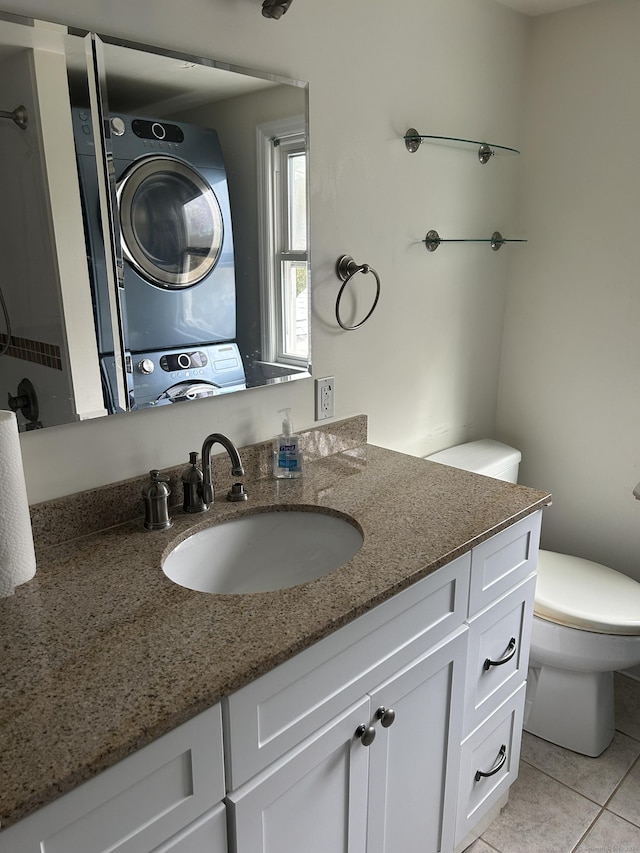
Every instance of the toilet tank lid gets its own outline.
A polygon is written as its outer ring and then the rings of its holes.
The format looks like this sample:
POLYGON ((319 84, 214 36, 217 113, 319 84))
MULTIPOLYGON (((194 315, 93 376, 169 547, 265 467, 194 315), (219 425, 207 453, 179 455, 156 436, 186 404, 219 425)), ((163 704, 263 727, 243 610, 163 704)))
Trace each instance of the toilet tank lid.
POLYGON ((488 476, 498 477, 501 473, 520 463, 521 459, 521 451, 500 442, 489 439, 483 439, 455 446, 426 457, 427 460, 488 476))

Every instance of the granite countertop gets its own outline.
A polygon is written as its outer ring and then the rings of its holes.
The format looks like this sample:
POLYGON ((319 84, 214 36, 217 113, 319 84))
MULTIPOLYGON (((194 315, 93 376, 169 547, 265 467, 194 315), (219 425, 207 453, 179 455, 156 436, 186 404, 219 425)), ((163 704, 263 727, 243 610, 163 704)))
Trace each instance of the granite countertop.
POLYGON ((3 672, 0 687, 0 826, 8 826, 100 772, 409 585, 432 572, 486 538, 550 502, 547 493, 490 479, 365 444, 307 464, 302 480, 265 479, 247 484, 249 503, 231 504, 221 495, 207 515, 189 516, 174 511, 174 526, 165 532, 146 532, 140 518, 39 552, 37 577, 0 602, 3 672), (227 518, 275 504, 285 508, 316 507, 349 515, 365 534, 362 548, 349 563, 324 578, 286 590, 245 595, 214 595, 187 590, 166 579, 161 569, 162 556, 189 532, 227 518))

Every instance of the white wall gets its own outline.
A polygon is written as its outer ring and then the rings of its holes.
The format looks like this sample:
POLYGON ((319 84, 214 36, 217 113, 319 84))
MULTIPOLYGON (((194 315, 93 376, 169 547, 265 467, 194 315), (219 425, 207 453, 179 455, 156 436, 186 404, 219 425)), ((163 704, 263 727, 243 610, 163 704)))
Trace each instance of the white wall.
MULTIPOLYGON (((494 431, 503 312, 510 247, 494 254, 485 246, 443 246, 431 256, 420 242, 431 227, 445 236, 487 236, 497 227, 507 235, 512 227, 517 158, 499 160, 481 168, 473 154, 429 146, 410 156, 401 137, 412 124, 424 133, 475 137, 521 147, 520 122, 529 19, 490 0, 408 0, 393 8, 381 0, 296 0, 280 22, 263 19, 260 0, 187 0, 179 5, 165 0, 5 0, 5 10, 57 19, 136 40, 168 46, 310 81, 313 322, 313 368, 315 376, 336 376, 336 418, 368 412, 371 441, 410 452, 425 453, 494 431), (382 279, 382 297, 374 317, 358 332, 344 333, 335 322, 334 305, 339 283, 333 270, 338 257, 346 252, 376 268, 382 279)), ((277 410, 290 405, 297 428, 313 425, 313 381, 305 380, 157 411, 147 411, 51 429, 22 437, 29 498, 32 502, 117 480, 180 461, 213 430, 224 430, 239 444, 268 438, 280 428, 277 410)))
POLYGON ((543 545, 604 562, 640 579, 640 505, 630 494, 640 478, 640 187, 637 144, 640 137, 640 4, 635 0, 605 0, 565 12, 535 19, 527 97, 526 152, 520 211, 530 243, 514 262, 507 309, 498 420, 498 435, 524 450, 520 481, 552 490, 555 504, 544 514, 543 545))

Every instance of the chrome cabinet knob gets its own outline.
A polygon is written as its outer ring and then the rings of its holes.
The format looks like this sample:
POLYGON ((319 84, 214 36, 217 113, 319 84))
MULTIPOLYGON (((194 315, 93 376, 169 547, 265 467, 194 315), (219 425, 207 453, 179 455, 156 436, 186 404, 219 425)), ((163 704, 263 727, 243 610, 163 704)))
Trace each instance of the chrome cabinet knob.
POLYGON ((367 726, 362 724, 356 729, 355 736, 360 738, 362 745, 367 747, 371 745, 375 739, 376 735, 376 732, 373 726, 367 726))
POLYGON ((387 728, 391 726, 395 720, 396 715, 394 710, 390 708, 385 708, 384 706, 380 706, 376 712, 376 717, 381 723, 382 727, 387 728))

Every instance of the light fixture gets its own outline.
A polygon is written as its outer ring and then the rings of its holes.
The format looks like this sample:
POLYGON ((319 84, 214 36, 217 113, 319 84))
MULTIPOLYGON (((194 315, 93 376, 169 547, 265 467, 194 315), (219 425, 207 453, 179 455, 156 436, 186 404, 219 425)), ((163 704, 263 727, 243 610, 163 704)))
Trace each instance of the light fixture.
POLYGON ((280 19, 288 10, 291 4, 292 0, 263 0, 262 7, 262 15, 267 18, 280 19))

